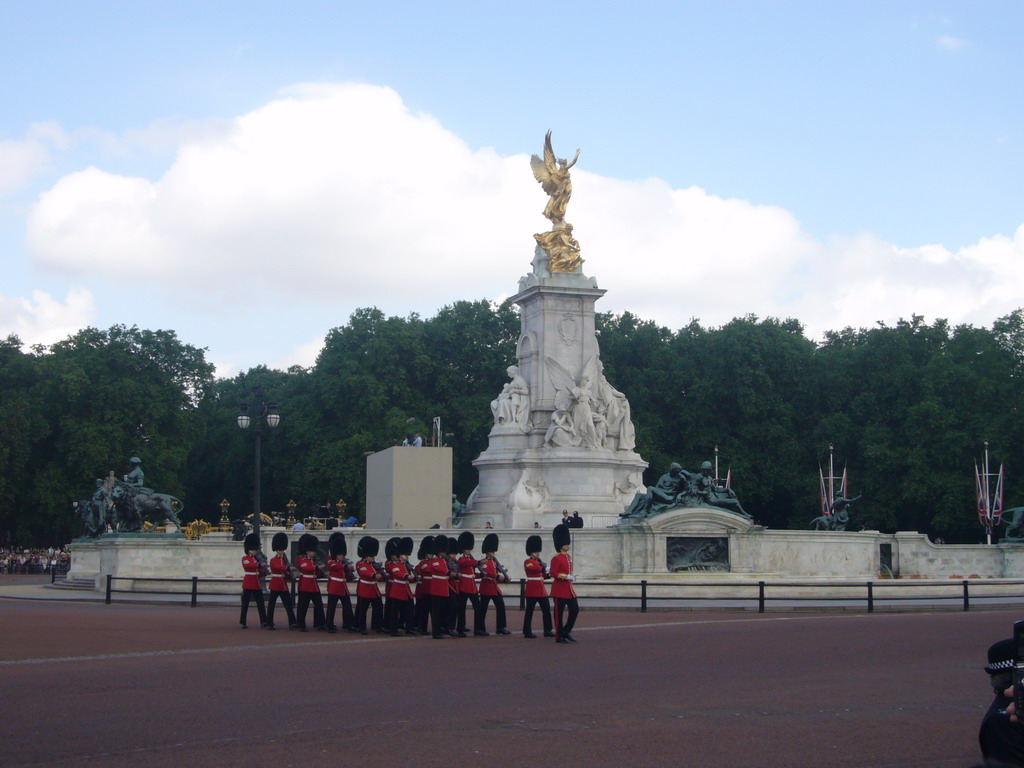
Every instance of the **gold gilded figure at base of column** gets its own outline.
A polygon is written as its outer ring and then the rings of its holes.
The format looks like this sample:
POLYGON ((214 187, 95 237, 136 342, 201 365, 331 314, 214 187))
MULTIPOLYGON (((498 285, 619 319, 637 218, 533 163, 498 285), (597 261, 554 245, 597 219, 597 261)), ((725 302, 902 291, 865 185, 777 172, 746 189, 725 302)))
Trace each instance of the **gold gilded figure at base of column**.
POLYGON ((583 261, 581 256, 579 243, 572 236, 572 224, 565 224, 561 227, 544 233, 534 235, 536 240, 548 255, 549 259, 548 270, 552 273, 570 273, 579 271, 583 261))

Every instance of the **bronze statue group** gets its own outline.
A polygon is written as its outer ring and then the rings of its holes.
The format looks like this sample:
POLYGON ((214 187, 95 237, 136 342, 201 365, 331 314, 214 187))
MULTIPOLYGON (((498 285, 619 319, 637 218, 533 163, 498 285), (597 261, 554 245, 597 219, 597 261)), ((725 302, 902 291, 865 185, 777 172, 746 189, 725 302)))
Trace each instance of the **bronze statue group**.
MULTIPOLYGON (((267 561, 258 535, 250 534, 244 539, 243 576, 240 623, 245 630, 250 602, 255 602, 262 629, 275 630, 275 607, 280 600, 288 618, 288 628, 307 633, 309 608, 313 606, 312 629, 337 633, 336 615, 339 602, 342 608, 341 629, 366 635, 371 631, 398 636, 431 635, 434 639, 489 635, 485 627, 489 606, 493 603, 496 616, 495 633, 509 636, 502 585, 510 582, 508 572, 496 558, 500 540, 495 532, 484 536, 481 559, 474 557, 475 534, 464 530, 457 539, 442 534, 423 537, 416 555, 416 563, 411 562, 414 544, 412 537, 393 537, 385 543, 384 560, 378 561, 380 542, 372 536, 364 536, 358 541, 356 563, 349 559, 345 535, 339 531, 329 536, 327 563, 320 562, 318 537, 308 533, 301 535, 294 564, 287 559, 288 535, 280 531, 271 539, 274 556, 267 561), (264 605, 262 580, 268 577, 269 604, 264 605), (326 579, 328 600, 325 608, 319 580, 326 579), (296 581, 297 605, 293 605, 291 586, 296 581), (472 606, 472 628, 467 627, 466 614, 472 606), (355 607, 351 601, 350 584, 355 584, 355 607)), ((559 643, 576 643, 572 633, 579 609, 570 554, 571 535, 567 525, 559 525, 552 531, 556 553, 548 565, 539 558, 543 547, 541 536, 530 536, 526 543, 523 637, 533 639, 532 619, 535 609, 540 606, 544 637, 553 637, 559 643), (555 604, 553 618, 548 596, 547 581, 555 604)))

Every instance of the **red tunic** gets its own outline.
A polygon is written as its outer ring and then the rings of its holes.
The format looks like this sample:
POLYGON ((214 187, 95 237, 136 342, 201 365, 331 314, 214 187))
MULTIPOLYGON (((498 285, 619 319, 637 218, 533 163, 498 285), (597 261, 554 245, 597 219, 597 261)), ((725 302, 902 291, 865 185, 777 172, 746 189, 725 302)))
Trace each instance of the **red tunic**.
POLYGON ((435 597, 448 597, 449 592, 448 587, 448 567, 446 558, 435 556, 428 563, 431 575, 431 589, 430 594, 435 597))
POLYGON ((575 592, 571 581, 566 579, 560 578, 564 575, 572 575, 572 564, 571 559, 567 553, 560 553, 552 558, 549 568, 550 575, 553 580, 551 588, 551 595, 553 598, 566 599, 574 598, 577 596, 575 592))
POLYGON ((347 566, 343 559, 330 559, 327 564, 328 566, 328 587, 327 591, 328 595, 344 596, 349 594, 347 583, 348 579, 347 566))
POLYGON ((269 563, 271 576, 268 587, 270 592, 284 592, 288 590, 287 581, 288 573, 289 569, 286 557, 279 555, 270 559, 269 563))
POLYGON ((481 580, 479 590, 481 595, 492 596, 502 595, 498 582, 499 577, 504 579, 504 576, 498 572, 497 565, 497 561, 491 557, 486 557, 479 562, 478 567, 481 574, 481 580))
POLYGON ((432 573, 430 565, 431 561, 426 559, 421 561, 416 567, 417 579, 416 589, 415 591, 417 599, 431 594, 432 578, 432 573))
POLYGON ((360 560, 356 566, 358 578, 357 596, 361 598, 375 599, 381 596, 378 582, 382 581, 385 577, 375 569, 375 563, 365 560, 360 560))
POLYGON ((261 566, 255 557, 250 556, 247 554, 241 560, 244 573, 242 588, 245 590, 261 590, 260 577, 266 575, 267 571, 265 567, 261 566))
POLYGON ((470 555, 463 554, 458 560, 459 577, 458 578, 458 590, 460 593, 477 594, 478 590, 476 582, 476 569, 478 561, 470 555))
POLYGON ((523 596, 539 598, 547 596, 544 583, 546 577, 540 559, 528 558, 524 563, 524 569, 526 576, 526 581, 523 596))
POLYGON ((410 582, 414 577, 405 562, 400 561, 389 561, 385 567, 388 575, 387 595, 390 600, 408 601, 413 597, 410 582))
POLYGON ((302 555, 296 558, 295 564, 300 573, 299 592, 320 593, 320 588, 316 578, 321 574, 314 561, 304 555, 302 555))

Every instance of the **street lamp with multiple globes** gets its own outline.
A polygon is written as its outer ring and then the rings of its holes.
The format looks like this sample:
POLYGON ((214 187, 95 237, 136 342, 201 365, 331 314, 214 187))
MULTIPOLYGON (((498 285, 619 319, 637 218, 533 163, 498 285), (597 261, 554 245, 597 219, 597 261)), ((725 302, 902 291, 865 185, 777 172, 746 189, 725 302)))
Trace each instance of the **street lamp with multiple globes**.
POLYGON ((253 403, 243 402, 239 403, 239 413, 237 417, 238 426, 246 430, 253 421, 255 428, 254 500, 253 504, 252 527, 253 533, 259 535, 260 531, 261 499, 261 459, 262 425, 264 418, 268 427, 273 428, 277 427, 280 422, 280 416, 278 412, 278 405, 276 401, 265 401, 262 388, 258 386, 252 391, 255 399, 253 403), (250 417, 250 408, 252 413, 250 417))

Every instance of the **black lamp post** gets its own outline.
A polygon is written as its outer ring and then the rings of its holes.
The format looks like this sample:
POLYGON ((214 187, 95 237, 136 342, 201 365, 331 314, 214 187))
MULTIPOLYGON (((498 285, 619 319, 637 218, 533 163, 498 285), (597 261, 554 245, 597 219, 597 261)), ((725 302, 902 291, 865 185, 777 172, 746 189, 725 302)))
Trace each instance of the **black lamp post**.
POLYGON ((261 387, 256 387, 253 392, 255 399, 253 403, 241 402, 239 406, 239 413, 237 417, 237 422, 240 428, 247 429, 251 422, 255 421, 255 456, 254 479, 254 495, 252 525, 253 532, 259 535, 260 531, 261 499, 261 455, 262 427, 264 418, 268 427, 273 428, 277 427, 280 421, 277 401, 264 401, 264 395, 261 387), (252 411, 252 419, 250 415, 250 407, 252 411))

